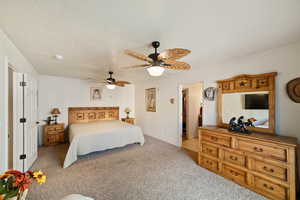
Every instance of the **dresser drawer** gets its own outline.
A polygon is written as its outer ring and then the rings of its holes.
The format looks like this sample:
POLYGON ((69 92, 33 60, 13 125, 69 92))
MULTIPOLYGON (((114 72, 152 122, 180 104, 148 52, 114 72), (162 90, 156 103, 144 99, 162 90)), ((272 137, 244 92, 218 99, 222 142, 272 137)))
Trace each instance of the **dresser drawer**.
POLYGON ((203 143, 202 144, 202 153, 204 153, 211 156, 218 158, 218 148, 214 146, 203 143))
POLYGON ((208 158, 204 156, 202 156, 200 157, 201 161, 200 159, 201 166, 202 166, 210 170, 217 172, 218 170, 218 162, 214 160, 208 158))
POLYGON ((268 181, 259 177, 255 177, 254 180, 254 185, 255 189, 263 193, 266 193, 272 196, 276 199, 285 200, 287 199, 287 190, 285 187, 272 183, 271 183, 268 181))
POLYGON ((243 185, 247 184, 246 183, 246 172, 243 171, 232 167, 225 164, 223 164, 222 170, 222 174, 226 177, 234 181, 243 185))
POLYGON ((224 161, 226 161, 240 166, 245 167, 246 165, 246 159, 244 155, 240 155, 236 153, 234 153, 224 150, 224 161))
POLYGON ((265 163, 267 162, 257 160, 253 160, 253 164, 252 165, 254 170, 263 174, 272 176, 273 177, 277 178, 284 181, 287 181, 287 174, 288 170, 285 168, 273 165, 274 164, 265 163))
POLYGON ((203 130, 201 136, 202 140, 210 142, 224 146, 229 147, 231 146, 231 138, 232 137, 223 135, 215 134, 210 132, 204 131, 203 130))
POLYGON ((237 139, 238 149, 245 151, 251 152, 256 154, 259 155, 272 158, 275 159, 285 161, 287 160, 287 151, 286 149, 278 148, 270 146, 267 146, 263 143, 256 142, 243 140, 237 139))

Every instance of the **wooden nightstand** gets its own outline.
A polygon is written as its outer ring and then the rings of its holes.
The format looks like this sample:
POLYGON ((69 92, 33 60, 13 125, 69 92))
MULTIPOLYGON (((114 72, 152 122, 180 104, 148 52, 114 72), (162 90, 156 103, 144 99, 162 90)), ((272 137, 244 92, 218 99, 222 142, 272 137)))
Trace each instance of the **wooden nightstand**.
POLYGON ((55 145, 61 143, 65 142, 65 136, 64 127, 64 123, 57 123, 59 124, 45 125, 44 128, 43 137, 44 145, 47 146, 55 145))
POLYGON ((134 124, 135 124, 135 118, 122 118, 122 121, 127 123, 134 124))

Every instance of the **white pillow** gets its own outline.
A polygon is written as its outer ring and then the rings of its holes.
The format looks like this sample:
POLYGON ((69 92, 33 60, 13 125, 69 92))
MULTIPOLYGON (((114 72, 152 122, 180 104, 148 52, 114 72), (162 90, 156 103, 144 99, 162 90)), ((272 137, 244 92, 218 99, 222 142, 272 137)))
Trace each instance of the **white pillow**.
POLYGON ((83 196, 79 194, 73 194, 69 195, 61 199, 62 200, 95 200, 92 198, 83 196))

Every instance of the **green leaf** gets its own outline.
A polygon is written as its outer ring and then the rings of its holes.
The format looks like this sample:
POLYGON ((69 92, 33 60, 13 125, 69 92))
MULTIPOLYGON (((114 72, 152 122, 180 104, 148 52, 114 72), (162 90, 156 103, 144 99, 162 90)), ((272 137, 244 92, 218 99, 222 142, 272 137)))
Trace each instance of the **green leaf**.
POLYGON ((15 190, 13 190, 6 194, 4 198, 4 200, 6 200, 10 198, 14 197, 18 195, 18 191, 20 190, 17 189, 15 190))
POLYGON ((5 185, 1 185, 3 186, 0 186, 0 194, 5 194, 9 191, 7 191, 5 185))

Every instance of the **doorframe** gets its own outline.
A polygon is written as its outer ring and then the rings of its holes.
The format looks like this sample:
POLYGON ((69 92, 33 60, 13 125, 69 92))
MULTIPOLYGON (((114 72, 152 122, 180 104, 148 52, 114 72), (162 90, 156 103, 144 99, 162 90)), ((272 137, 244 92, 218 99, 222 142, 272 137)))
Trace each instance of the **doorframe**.
MULTIPOLYGON (((179 146, 182 146, 182 120, 183 122, 182 114, 183 110, 182 109, 182 93, 184 85, 192 84, 197 83, 201 83, 202 85, 202 89, 204 89, 204 81, 194 81, 196 82, 186 83, 179 83, 178 86, 178 94, 177 98, 178 104, 178 111, 177 115, 178 119, 178 134, 177 132, 178 138, 178 142, 179 146)), ((204 110, 204 103, 202 106, 204 110)), ((203 124, 203 120, 202 118, 202 122, 203 124)), ((203 116, 203 113, 202 114, 203 116)))
POLYGON ((179 146, 182 146, 182 129, 183 131, 182 126, 183 120, 182 113, 183 115, 182 111, 183 113, 182 105, 183 101, 182 103, 182 95, 183 85, 185 84, 179 84, 178 87, 178 114, 177 112, 178 120, 178 134, 177 132, 178 138, 178 142, 179 146))
MULTIPOLYGON (((8 137, 9 121, 8 116, 9 110, 8 106, 9 90, 9 82, 8 84, 9 78, 9 68, 11 68, 15 73, 16 71, 12 64, 11 64, 8 56, 4 56, 4 89, 3 87, 4 93, 4 97, 3 120, 2 124, 0 124, 2 127, 3 134, 1 134, 2 138, 1 139, 2 142, 0 146, 0 151, 1 149, 2 154, 0 158, 1 163, 0 167, 0 171, 4 171, 8 170, 9 155, 7 154, 9 153, 8 146, 8 137)), ((15 137, 13 137, 13 143, 15 143, 15 137)), ((15 151, 13 151, 13 154, 15 154, 15 151)), ((15 158, 12 159, 15 160, 15 158)))
POLYGON ((8 169, 8 98, 9 92, 8 94, 9 89, 8 80, 9 77, 8 76, 9 60, 7 56, 5 56, 4 59, 4 89, 3 87, 4 95, 4 99, 3 117, 2 128, 3 134, 1 134, 2 138, 1 139, 2 142, 1 147, 2 156, 0 164, 1 162, 2 164, 1 168, 4 172, 5 171, 8 169))

